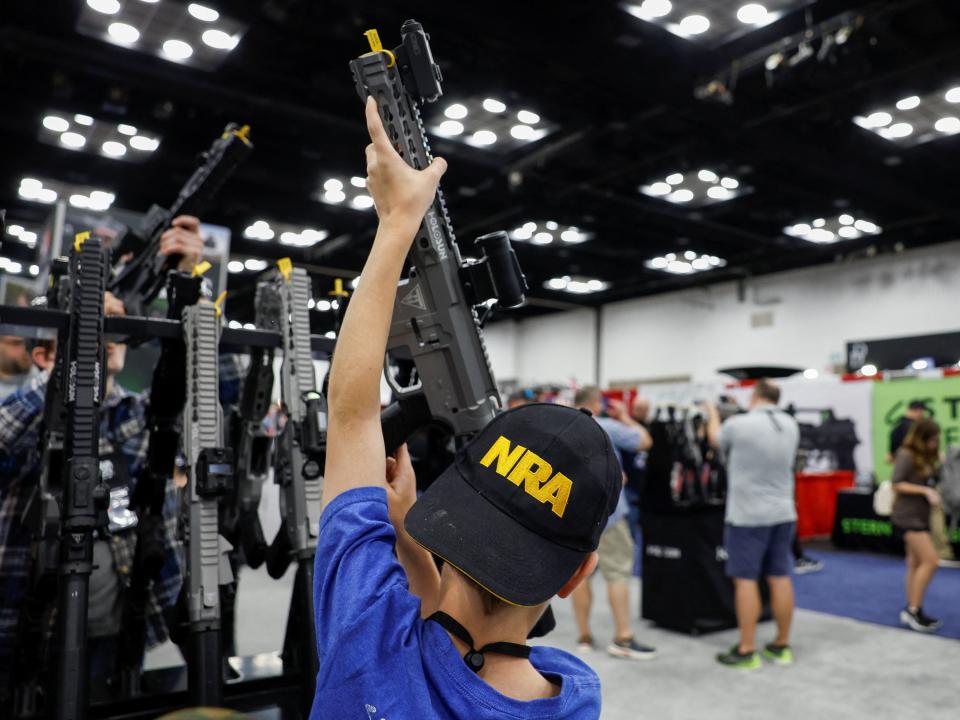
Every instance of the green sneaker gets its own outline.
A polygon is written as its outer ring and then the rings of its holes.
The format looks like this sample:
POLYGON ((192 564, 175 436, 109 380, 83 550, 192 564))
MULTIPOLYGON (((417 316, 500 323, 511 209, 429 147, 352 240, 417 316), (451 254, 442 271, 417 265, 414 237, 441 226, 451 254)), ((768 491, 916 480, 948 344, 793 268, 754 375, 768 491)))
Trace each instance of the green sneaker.
POLYGON ((766 645, 763 652, 763 656, 777 665, 790 665, 794 663, 794 656, 789 645, 782 646, 771 643, 766 645))
POLYGON ((734 668, 746 670, 752 670, 759 669, 761 665, 760 657, 756 651, 744 654, 740 653, 739 646, 735 645, 727 652, 718 654, 716 658, 719 663, 734 668))

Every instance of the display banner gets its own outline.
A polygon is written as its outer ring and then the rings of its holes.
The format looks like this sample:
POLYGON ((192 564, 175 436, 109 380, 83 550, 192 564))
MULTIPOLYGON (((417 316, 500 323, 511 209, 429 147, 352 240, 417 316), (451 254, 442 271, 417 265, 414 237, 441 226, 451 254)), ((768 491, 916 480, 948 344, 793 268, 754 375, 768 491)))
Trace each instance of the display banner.
MULTIPOLYGON (((804 472, 830 472, 838 470, 849 470, 854 472, 860 484, 870 484, 870 474, 874 469, 873 435, 871 431, 871 390, 874 383, 866 381, 845 382, 835 376, 817 379, 791 378, 773 381, 781 388, 780 408, 792 410, 800 426, 802 464, 798 469, 804 472)), ((746 408, 752 394, 752 387, 731 388, 726 393, 746 408)))
POLYGON ((889 448, 889 440, 892 429, 904 414, 910 402, 918 400, 924 402, 941 429, 941 448, 960 444, 960 377, 924 379, 913 378, 871 383, 873 387, 873 436, 874 464, 879 481, 890 479, 892 467, 886 458, 889 448))

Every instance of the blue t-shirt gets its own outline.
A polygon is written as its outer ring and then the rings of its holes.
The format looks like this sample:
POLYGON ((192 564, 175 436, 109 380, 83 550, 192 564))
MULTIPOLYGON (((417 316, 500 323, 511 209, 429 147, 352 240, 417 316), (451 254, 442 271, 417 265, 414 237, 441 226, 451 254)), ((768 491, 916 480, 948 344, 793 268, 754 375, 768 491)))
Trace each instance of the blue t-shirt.
POLYGON ((594 720, 600 716, 600 680, 586 664, 568 653, 552 648, 532 647, 530 662, 561 689, 557 697, 527 701, 512 699, 494 689, 469 669, 445 631, 437 623, 421 620, 419 599, 408 591, 407 578, 394 553, 396 537, 388 518, 385 489, 368 487, 347 491, 333 500, 322 513, 316 557, 314 606, 320 666, 310 720, 420 720, 466 718, 477 720, 500 718, 594 720))

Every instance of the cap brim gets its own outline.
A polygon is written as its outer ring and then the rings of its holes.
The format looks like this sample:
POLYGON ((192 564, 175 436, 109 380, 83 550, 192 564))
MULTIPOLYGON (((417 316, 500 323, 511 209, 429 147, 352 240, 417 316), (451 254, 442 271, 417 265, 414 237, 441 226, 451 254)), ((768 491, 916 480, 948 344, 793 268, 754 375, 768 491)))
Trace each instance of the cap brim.
POLYGON ((464 480, 454 462, 415 503, 405 518, 405 528, 414 540, 465 574, 499 598, 513 605, 532 606, 546 602, 561 589, 584 559, 586 553, 560 546, 527 529, 496 507, 464 480))

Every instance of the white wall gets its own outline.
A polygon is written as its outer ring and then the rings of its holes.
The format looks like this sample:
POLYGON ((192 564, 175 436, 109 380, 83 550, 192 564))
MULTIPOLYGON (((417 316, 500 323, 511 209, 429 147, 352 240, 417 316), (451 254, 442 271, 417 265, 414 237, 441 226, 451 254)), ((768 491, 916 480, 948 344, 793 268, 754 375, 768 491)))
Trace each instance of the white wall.
MULTIPOLYGON (((713 379, 720 367, 751 365, 786 365, 822 369, 844 360, 846 341, 960 330, 960 241, 908 252, 762 277, 748 283, 744 302, 739 301, 735 282, 610 304, 603 308, 600 379, 602 384, 623 380, 689 377, 696 381, 713 379), (772 326, 751 328, 752 314, 772 312, 772 326)), ((593 381, 595 357, 593 311, 581 310, 491 326, 487 337, 494 336, 491 358, 498 377, 534 382, 593 381)))
POLYGON ((593 383, 596 377, 596 343, 595 310, 583 309, 525 320, 494 323, 486 329, 485 336, 493 370, 498 380, 512 379, 527 384, 552 382, 562 384, 574 379, 582 383, 593 383))

